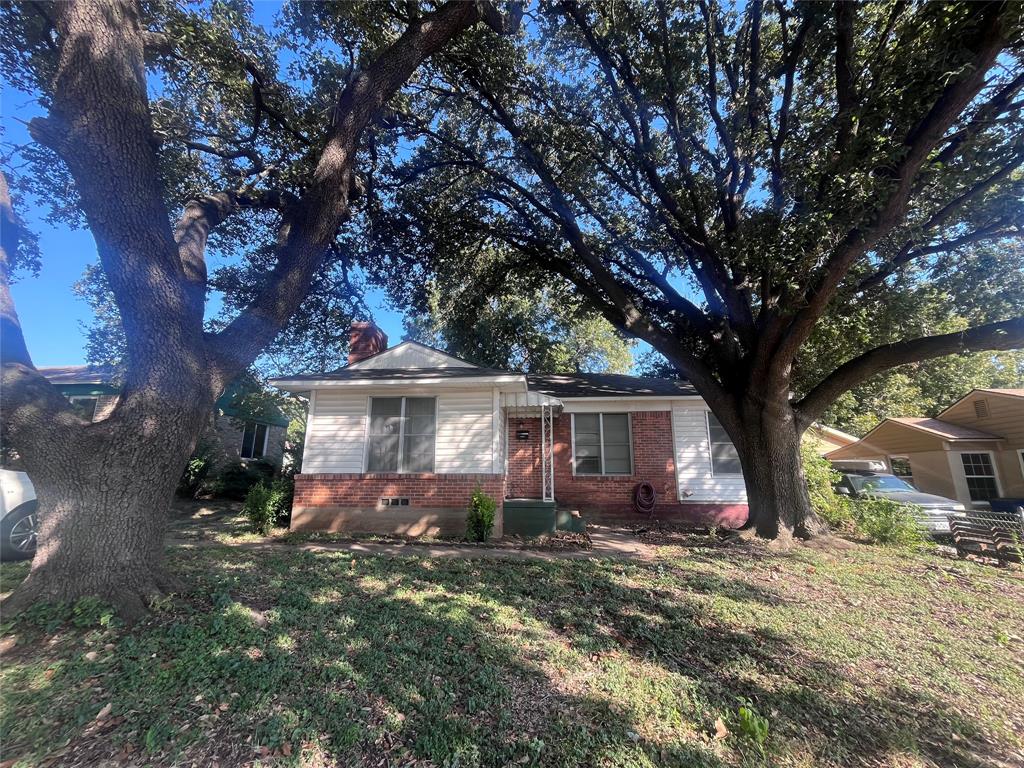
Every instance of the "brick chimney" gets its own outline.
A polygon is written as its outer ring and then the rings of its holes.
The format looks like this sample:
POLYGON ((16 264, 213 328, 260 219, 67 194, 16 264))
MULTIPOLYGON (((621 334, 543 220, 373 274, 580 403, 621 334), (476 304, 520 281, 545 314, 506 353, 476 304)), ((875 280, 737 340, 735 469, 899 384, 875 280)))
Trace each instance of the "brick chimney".
POLYGON ((387 349, 388 343, 387 335, 382 331, 371 321, 352 321, 350 329, 350 343, 348 361, 350 365, 387 349))

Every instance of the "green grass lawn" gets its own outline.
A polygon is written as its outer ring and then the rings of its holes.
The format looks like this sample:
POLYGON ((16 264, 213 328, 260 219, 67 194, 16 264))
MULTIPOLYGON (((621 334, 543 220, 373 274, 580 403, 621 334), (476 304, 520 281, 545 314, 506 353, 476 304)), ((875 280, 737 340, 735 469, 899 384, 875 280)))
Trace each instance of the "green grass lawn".
MULTIPOLYGON (((832 553, 803 548, 787 554, 695 537, 661 549, 654 562, 510 562, 369 558, 282 548, 271 552, 218 546, 172 549, 171 563, 197 591, 156 605, 151 619, 129 631, 116 625, 102 606, 40 607, 31 615, 3 626, 0 733, 4 759, 19 765, 118 764, 129 765, 556 766, 1014 766, 1024 764, 1024 576, 1004 569, 867 547, 832 553)), ((26 565, 3 566, 4 590, 24 576, 26 565)))

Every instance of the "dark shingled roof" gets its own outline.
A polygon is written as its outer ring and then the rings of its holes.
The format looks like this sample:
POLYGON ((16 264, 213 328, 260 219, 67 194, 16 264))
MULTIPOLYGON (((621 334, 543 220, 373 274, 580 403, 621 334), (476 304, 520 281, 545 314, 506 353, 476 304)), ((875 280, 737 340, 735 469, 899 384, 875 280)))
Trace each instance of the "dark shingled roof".
POLYGON ((41 367, 37 371, 54 384, 111 384, 114 379, 114 373, 110 368, 81 365, 73 365, 70 366, 41 367))
POLYGON ((616 374, 557 374, 551 375, 527 374, 528 389, 561 399, 596 397, 638 397, 693 396, 699 394, 688 381, 616 374))
POLYGON ((341 368, 331 372, 282 377, 271 380, 271 384, 275 381, 366 380, 412 380, 428 378, 457 378, 512 375, 519 375, 514 372, 480 367, 423 367, 394 369, 380 368, 341 368))

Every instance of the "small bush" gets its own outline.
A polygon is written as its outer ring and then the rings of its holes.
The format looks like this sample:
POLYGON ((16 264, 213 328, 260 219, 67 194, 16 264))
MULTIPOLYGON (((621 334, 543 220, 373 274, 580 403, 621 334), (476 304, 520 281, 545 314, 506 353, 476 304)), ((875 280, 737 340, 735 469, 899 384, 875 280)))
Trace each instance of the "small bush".
POLYGON ((176 491, 178 495, 187 498, 195 498, 209 475, 215 464, 212 451, 209 445, 204 442, 199 442, 180 479, 176 491))
POLYGON ((769 720, 758 712, 750 701, 743 701, 737 711, 736 725, 738 733, 754 744, 763 755, 769 732, 769 720))
POLYGON ((835 470, 829 461, 815 451, 815 440, 804 440, 801 445, 802 463, 807 483, 811 506, 815 513, 833 528, 852 531, 854 522, 849 498, 836 494, 833 487, 842 479, 840 473, 835 470))
POLYGON ((493 529, 496 512, 496 501, 485 493, 478 484, 473 493, 467 515, 467 538, 472 541, 484 542, 489 538, 493 529))
POLYGON ((271 485, 269 504, 274 515, 275 523, 280 526, 287 527, 290 523, 290 519, 294 494, 294 481, 292 476, 284 475, 275 479, 271 485))
POLYGON ((292 479, 280 476, 269 485, 262 480, 251 488, 246 496, 243 510, 253 533, 267 536, 274 525, 286 524, 290 518, 292 500, 294 489, 292 479))
POLYGON ((268 483, 273 476, 275 470, 272 464, 261 461, 255 461, 244 465, 240 462, 228 465, 217 476, 212 486, 215 495, 230 499, 241 500, 245 499, 250 489, 260 482, 268 483))
POLYGON ((276 519, 276 512, 271 503, 272 497, 272 490, 261 480, 250 489, 245 499, 243 511, 249 523, 251 532, 263 535, 268 535, 276 519))
POLYGON ((858 531, 873 542, 891 546, 917 546, 925 543, 926 537, 914 513, 914 507, 902 504, 886 499, 856 499, 850 503, 854 520, 858 531))

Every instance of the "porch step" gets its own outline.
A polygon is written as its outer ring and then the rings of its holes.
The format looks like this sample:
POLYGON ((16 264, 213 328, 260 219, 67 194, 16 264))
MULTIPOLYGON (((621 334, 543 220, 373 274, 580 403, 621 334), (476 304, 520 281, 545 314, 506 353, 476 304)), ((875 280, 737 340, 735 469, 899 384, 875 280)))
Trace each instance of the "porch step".
POLYGON ((573 533, 584 533, 586 529, 586 523, 578 510, 572 510, 561 508, 556 510, 556 524, 557 530, 565 531, 573 533))

